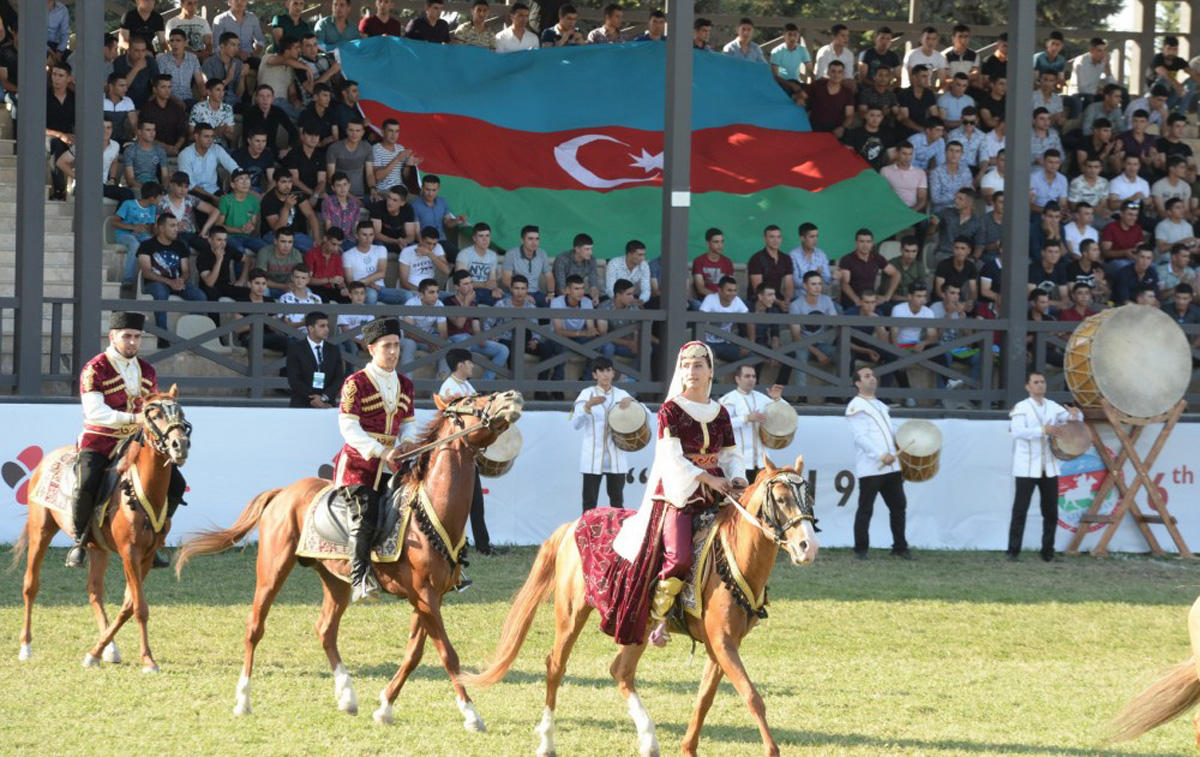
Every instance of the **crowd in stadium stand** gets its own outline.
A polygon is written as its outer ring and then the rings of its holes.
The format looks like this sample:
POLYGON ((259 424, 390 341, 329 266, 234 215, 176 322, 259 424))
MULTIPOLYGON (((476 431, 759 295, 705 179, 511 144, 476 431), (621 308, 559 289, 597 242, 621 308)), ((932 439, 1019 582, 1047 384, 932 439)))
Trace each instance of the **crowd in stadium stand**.
MULTIPOLYGON (((303 17, 304 0, 287 0, 285 12, 264 23, 239 0, 209 22, 198 14, 196 0, 180 0, 178 12, 165 22, 153 0, 138 0, 105 41, 103 195, 118 203, 110 221, 115 241, 127 250, 121 294, 190 299, 481 307, 479 318, 410 317, 419 329, 456 342, 495 324, 483 308, 492 305, 575 310, 551 321, 557 333, 582 343, 623 323, 617 310, 656 305, 660 286, 657 253, 636 240, 600 269, 588 234, 579 233, 569 251, 542 249, 538 225, 526 225, 516 246, 499 253, 485 219, 467 219, 441 191, 438 176, 418 173, 421 155, 399 143, 397 122, 366 123, 357 105, 358 86, 346 78, 331 51, 346 41, 377 35, 403 36, 433 44, 466 44, 512 54, 550 46, 664 41, 665 15, 655 10, 639 34, 627 34, 619 5, 605 6, 602 25, 581 30, 576 7, 566 3, 505 5, 508 24, 493 33, 486 0, 477 0, 469 18, 451 29, 436 0, 404 25, 388 0, 356 22, 346 0, 333 0, 315 23, 303 17)), ((1027 298, 1032 319, 1078 321, 1097 308, 1133 301, 1162 307, 1182 324, 1200 323, 1200 309, 1192 302, 1197 248, 1196 160, 1186 138, 1200 64, 1178 57, 1178 40, 1167 35, 1146 71, 1145 95, 1131 99, 1129 82, 1116 81, 1103 38, 1068 60, 1061 33, 1051 33, 1034 59, 1035 81, 1009 82, 1004 34, 987 57, 972 49, 969 27, 954 26, 948 47, 932 26, 903 57, 885 25, 859 41, 840 23, 829 31, 832 41, 811 53, 794 23, 766 50, 751 19, 743 19, 729 42, 712 39, 712 22, 698 17, 692 30, 694 47, 765 66, 818 130, 831 132, 879 173, 925 221, 897 235, 898 253, 886 260, 870 230, 860 230, 853 250, 821 250, 819 219, 781 219, 763 231, 763 248, 751 256, 741 285, 719 229, 709 229, 691 267, 690 305, 704 312, 889 315, 913 318, 996 318, 1002 295, 1027 298), (1033 131, 1031 211, 1029 288, 1021 294, 1002 293, 1004 185, 1006 102, 1026 98, 1033 131)), ((49 0, 47 137, 53 164, 51 200, 74 190, 74 102, 69 14, 60 1, 49 0)), ((0 87, 16 109, 16 14, 0 0, 0 87)), ((957 334, 916 326, 862 330, 907 350, 919 350, 957 334)), ((532 339, 523 347, 497 341, 472 348, 498 365, 525 352, 547 357, 562 347, 532 339)), ((806 346, 808 361, 826 366, 838 358, 832 328, 792 326, 793 339, 828 334, 806 346)), ((748 325, 742 333, 757 344, 782 347, 780 328, 748 325)), ((963 348, 946 358, 977 378, 981 350, 963 348)), ((605 345, 606 356, 633 357, 648 347, 633 337, 605 345)), ((710 337, 721 360, 737 360, 747 354, 735 344, 710 337)), ((855 360, 887 360, 874 349, 856 344, 855 360)), ((431 344, 406 337, 405 360, 431 344)), ((352 330, 366 317, 340 316, 334 327, 352 330)), ((272 333, 266 347, 284 350, 284 338, 272 333)))

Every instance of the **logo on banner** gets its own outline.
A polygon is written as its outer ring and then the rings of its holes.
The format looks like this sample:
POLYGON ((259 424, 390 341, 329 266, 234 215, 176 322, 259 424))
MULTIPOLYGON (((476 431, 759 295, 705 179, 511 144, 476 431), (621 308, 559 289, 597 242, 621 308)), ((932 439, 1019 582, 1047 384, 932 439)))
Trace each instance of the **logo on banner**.
POLYGON ((16 455, 16 461, 6 461, 0 468, 0 477, 13 490, 16 501, 22 505, 28 505, 28 489, 30 475, 40 462, 44 454, 42 448, 38 446, 29 446, 16 455))
MULTIPOLYGON (((1083 516, 1093 504, 1095 496, 1107 474, 1107 469, 1093 448, 1074 460, 1061 462, 1061 472, 1058 478, 1059 492, 1059 526, 1064 529, 1073 533, 1079 530, 1083 516)), ((1112 513, 1117 501, 1115 486, 1107 494, 1099 513, 1105 515, 1112 513)), ((1089 533, 1100 530, 1105 527, 1106 523, 1088 523, 1085 528, 1089 533)))

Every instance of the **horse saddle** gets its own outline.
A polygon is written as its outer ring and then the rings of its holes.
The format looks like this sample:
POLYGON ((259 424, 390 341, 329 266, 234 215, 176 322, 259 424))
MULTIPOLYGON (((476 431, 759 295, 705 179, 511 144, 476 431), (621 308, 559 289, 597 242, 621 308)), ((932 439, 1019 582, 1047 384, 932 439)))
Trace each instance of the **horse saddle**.
MULTIPOLYGON (((52 451, 43 463, 44 472, 39 478, 38 485, 30 495, 30 500, 65 515, 69 524, 77 481, 76 462, 79 453, 75 447, 62 447, 52 451)), ((95 493, 95 504, 93 524, 103 523, 107 515, 109 505, 122 477, 119 463, 130 440, 125 440, 117 449, 106 468, 95 493)))
MULTIPOLYGON (((322 559, 344 559, 349 557, 349 515, 347 503, 338 493, 338 487, 328 485, 316 493, 309 507, 302 531, 298 556, 322 559)), ((411 498, 404 496, 403 490, 390 490, 380 504, 373 545, 373 560, 381 562, 392 562, 398 560, 403 546, 403 535, 411 515, 407 502, 411 498)))

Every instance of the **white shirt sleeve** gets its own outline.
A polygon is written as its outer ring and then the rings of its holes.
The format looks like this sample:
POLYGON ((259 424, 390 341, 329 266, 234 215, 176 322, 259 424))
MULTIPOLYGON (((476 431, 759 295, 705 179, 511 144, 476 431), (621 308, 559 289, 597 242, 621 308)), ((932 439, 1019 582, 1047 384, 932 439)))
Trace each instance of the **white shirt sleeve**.
POLYGON ((1028 413, 1014 409, 1012 416, 1011 414, 1010 432, 1014 439, 1018 439, 1031 441, 1040 439, 1045 436, 1045 432, 1042 426, 1038 425, 1035 420, 1028 413))
POLYGON ((120 425, 128 425, 134 423, 135 414, 116 410, 105 404, 103 394, 99 392, 88 392, 82 395, 82 403, 84 422, 99 425, 113 426, 120 425))
POLYGON ((577 398, 574 404, 570 418, 573 430, 582 430, 592 419, 591 414, 593 410, 586 407, 587 402, 591 397, 590 391, 585 389, 577 398))
POLYGON ((416 441, 418 436, 419 426, 415 418, 401 423, 400 435, 398 441, 405 442, 416 441))
MULTIPOLYGON (((338 421, 341 434, 344 440, 365 459, 381 458, 386 451, 383 445, 364 431, 356 418, 340 412, 338 421)), ((408 427, 414 427, 416 423, 406 423, 401 426, 406 432, 408 427)))
POLYGON ((697 479, 704 471, 695 465, 684 455, 681 443, 676 437, 660 437, 656 442, 655 459, 659 467, 664 498, 675 507, 682 507, 698 486, 697 479))
POLYGON ((722 450, 719 454, 718 459, 718 464, 727 479, 741 478, 745 480, 746 474, 746 468, 742 454, 739 446, 736 444, 722 450))
POLYGON ((730 401, 721 403, 726 409, 730 417, 732 426, 735 432, 742 430, 749 422, 745 414, 742 414, 742 408, 738 407, 738 403, 730 401))

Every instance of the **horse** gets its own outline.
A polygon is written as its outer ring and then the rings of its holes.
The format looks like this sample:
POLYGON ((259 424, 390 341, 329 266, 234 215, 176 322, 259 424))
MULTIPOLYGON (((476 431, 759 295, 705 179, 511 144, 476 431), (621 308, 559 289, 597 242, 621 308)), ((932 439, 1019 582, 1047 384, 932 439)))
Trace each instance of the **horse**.
MULTIPOLYGON (((1159 680, 1149 686, 1126 705, 1110 724, 1112 741, 1131 740, 1185 713, 1200 701, 1200 597, 1191 606, 1188 617, 1188 629, 1192 653, 1190 657, 1169 669, 1159 680)), ((1200 748, 1200 713, 1192 721, 1197 740, 1197 747, 1200 748)))
MULTIPOLYGON (((713 547, 719 568, 698 579, 697 594, 703 598, 701 620, 687 614, 688 635, 704 644, 708 656, 697 703, 681 748, 685 755, 695 755, 699 734, 723 674, 727 677, 745 700, 760 731, 768 755, 778 755, 778 747, 767 726, 764 703, 747 674, 738 652, 741 641, 755 624, 765 602, 765 589, 780 546, 785 548, 794 566, 813 562, 818 548, 813 526, 813 501, 802 475, 802 457, 790 468, 777 468, 764 457, 764 469, 742 496, 740 507, 726 507, 715 519, 718 538, 713 547), (736 571, 721 570, 719 557, 722 550, 736 565, 736 571), (739 574, 742 581, 726 579, 739 574)), ((491 662, 482 672, 464 677, 468 685, 489 686, 500 681, 512 665, 526 637, 538 607, 553 591, 556 623, 554 645, 546 660, 546 689, 544 714, 536 730, 540 737, 539 755, 554 755, 556 698, 569 654, 593 607, 587 602, 581 558, 574 536, 579 520, 560 526, 540 549, 526 582, 515 596, 491 662)), ((659 749, 654 724, 636 692, 634 681, 637 665, 647 643, 644 637, 639 645, 621 645, 609 669, 637 727, 641 755, 658 755, 659 749)))
MULTIPOLYGON (((447 635, 441 613, 442 596, 456 585, 460 559, 456 545, 462 544, 473 495, 475 453, 487 447, 520 416, 523 400, 517 391, 451 398, 434 397, 439 413, 426 430, 419 444, 431 446, 402 477, 406 485, 424 487, 435 516, 408 531, 399 561, 373 563, 382 590, 407 599, 413 607, 407 647, 399 670, 379 695, 380 706, 372 715, 381 725, 394 722, 393 703, 422 656, 426 639, 431 638, 451 681, 467 731, 485 731, 485 726, 460 680, 459 659, 447 635)), ((259 532, 255 597, 246 628, 244 661, 236 692, 234 715, 251 714, 250 683, 256 646, 264 635, 267 613, 298 559, 296 552, 313 497, 332 482, 318 478, 305 478, 286 486, 257 494, 231 528, 203 532, 183 543, 177 553, 176 575, 193 556, 218 553, 235 545, 257 525, 259 532)), ((358 702, 351 678, 337 648, 339 623, 352 595, 348 577, 348 560, 344 559, 313 559, 312 565, 323 584, 324 602, 315 630, 332 667, 338 709, 351 715, 358 713, 358 702)))
MULTIPOLYGON (((113 637, 132 614, 140 629, 140 652, 143 672, 156 673, 160 670, 150 650, 147 626, 149 614, 143 583, 151 568, 156 551, 163 546, 171 525, 166 500, 172 465, 183 466, 189 454, 191 429, 177 400, 178 388, 174 384, 168 392, 148 395, 143 404, 143 425, 122 453, 118 466, 121 477, 102 519, 94 522, 93 534, 98 540, 88 543, 88 595, 101 635, 83 660, 84 668, 98 667, 100 659, 114 664, 122 661, 113 637), (114 623, 110 623, 104 607, 104 579, 110 551, 120 554, 126 579, 124 601, 114 623)), ((71 532, 71 513, 54 510, 34 500, 42 478, 49 475, 48 466, 71 448, 63 447, 44 458, 31 474, 29 509, 26 524, 14 548, 12 565, 15 569, 23 552, 28 551, 23 587, 24 615, 18 660, 26 661, 32 658, 32 608, 37 595, 42 561, 54 535, 59 531, 71 532)))

